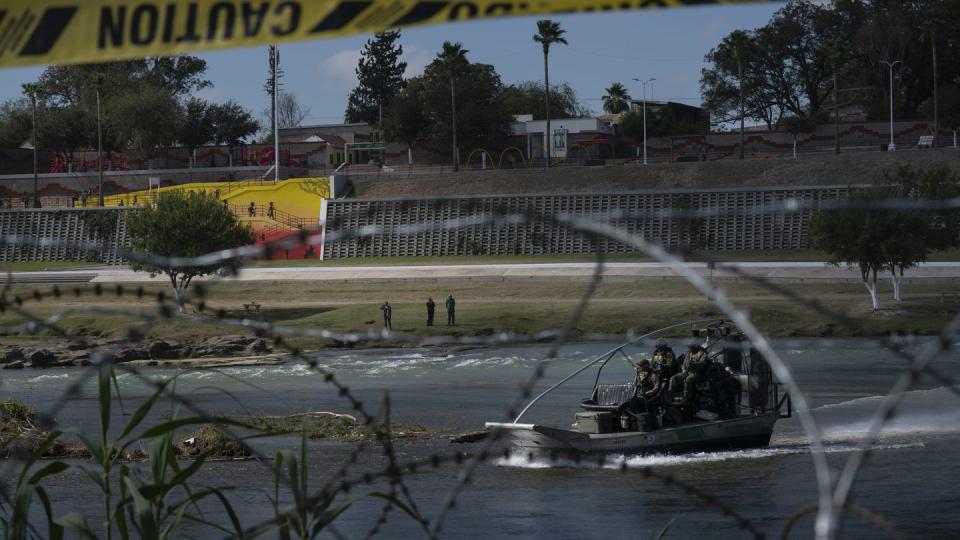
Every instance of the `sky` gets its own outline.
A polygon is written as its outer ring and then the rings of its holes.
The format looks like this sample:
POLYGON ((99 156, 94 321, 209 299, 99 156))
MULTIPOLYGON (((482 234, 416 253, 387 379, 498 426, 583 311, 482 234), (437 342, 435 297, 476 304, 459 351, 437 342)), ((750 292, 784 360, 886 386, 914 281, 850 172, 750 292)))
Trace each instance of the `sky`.
MULTIPOLYGON (((657 79, 647 87, 647 99, 668 100, 699 105, 699 80, 704 55, 732 30, 763 26, 782 3, 765 3, 551 16, 564 27, 569 45, 554 45, 550 54, 551 82, 569 82, 585 105, 597 113, 603 112, 600 99, 612 82, 622 82, 634 98, 641 98, 641 85, 632 79, 657 79)), ((405 29, 400 40, 408 66, 406 77, 416 76, 430 62, 445 40, 462 42, 471 61, 493 64, 506 84, 543 78, 543 64, 541 47, 532 40, 538 17, 516 17, 405 29)), ((293 93, 310 111, 303 124, 342 123, 348 94, 356 84, 355 69, 363 46, 370 35, 281 45, 284 89, 293 93)), ((219 103, 232 98, 261 117, 270 102, 262 87, 268 70, 266 47, 227 50, 198 54, 208 62, 207 77, 214 85, 199 92, 202 97, 219 103)), ((20 95, 22 84, 36 79, 43 67, 0 70, 0 101, 20 95)))

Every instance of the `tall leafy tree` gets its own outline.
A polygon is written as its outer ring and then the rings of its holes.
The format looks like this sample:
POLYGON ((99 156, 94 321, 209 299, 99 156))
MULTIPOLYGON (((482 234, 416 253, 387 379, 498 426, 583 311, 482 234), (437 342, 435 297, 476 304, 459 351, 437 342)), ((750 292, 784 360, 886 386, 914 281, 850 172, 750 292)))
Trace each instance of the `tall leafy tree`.
POLYGON ((178 139, 182 118, 182 113, 179 103, 171 93, 157 86, 145 85, 136 91, 127 94, 114 101, 113 122, 123 126, 124 146, 133 150, 148 151, 159 147, 172 145, 178 139))
POLYGON ((351 91, 345 116, 347 122, 363 122, 382 127, 384 111, 404 86, 403 76, 408 64, 400 60, 404 50, 398 42, 401 35, 399 29, 375 34, 374 38, 367 41, 356 69, 358 86, 351 91))
MULTIPOLYGON (((863 283, 870 295, 873 310, 878 310, 880 306, 877 285, 877 275, 888 267, 888 261, 884 253, 884 245, 890 237, 896 225, 889 211, 869 208, 858 208, 854 207, 839 210, 821 211, 815 214, 811 221, 809 233, 812 246, 827 253, 829 258, 828 262, 833 265, 845 265, 858 268, 863 283)), ((878 190, 859 189, 852 192, 849 198, 851 202, 862 205, 881 199, 885 194, 878 190)))
POLYGON ((192 98, 185 103, 183 110, 183 117, 178 136, 179 142, 190 151, 191 166, 195 166, 193 152, 202 146, 213 141, 215 136, 215 129, 212 112, 213 107, 204 100, 197 98, 192 98))
MULTIPOLYGON (((202 192, 173 191, 165 193, 153 204, 133 210, 126 218, 126 228, 135 250, 161 257, 195 257, 212 252, 241 246, 253 242, 253 236, 249 228, 240 222, 234 213, 213 195, 202 192)), ((220 265, 182 267, 165 264, 151 264, 139 261, 131 261, 131 268, 136 271, 145 271, 153 275, 164 274, 169 278, 180 310, 184 311, 183 294, 195 277, 213 273, 220 265)))
POLYGON ((95 119, 83 109, 74 107, 51 106, 45 104, 38 110, 38 143, 41 148, 50 149, 65 153, 71 161, 75 152, 89 144, 91 131, 95 131, 95 119))
MULTIPOLYGON (((709 129, 709 124, 706 120, 691 116, 688 111, 670 104, 651 108, 648 103, 647 116, 647 137, 654 137, 684 135, 696 135, 706 133, 709 129)), ((643 117, 641 111, 630 111, 621 116, 619 130, 625 137, 639 143, 643 138, 643 117)))
POLYGON ((146 82, 165 89, 178 99, 184 98, 190 94, 204 88, 212 86, 211 82, 205 78, 207 66, 206 61, 198 57, 187 55, 177 55, 179 56, 149 57, 142 61, 143 78, 146 82))
MULTIPOLYGON (((503 100, 510 114, 518 115, 523 114, 531 114, 535 120, 545 119, 545 109, 544 104, 546 97, 543 85, 537 81, 525 81, 509 85, 504 88, 503 100)), ((593 112, 580 101, 575 90, 566 82, 552 85, 550 93, 550 110, 564 118, 576 118, 588 116, 593 112)))
POLYGON ((751 30, 738 30, 725 37, 706 57, 707 66, 701 75, 701 93, 718 122, 736 121, 740 116, 777 127, 783 117, 798 116, 819 120, 836 103, 860 105, 870 119, 887 119, 890 99, 887 68, 882 61, 900 61, 893 97, 896 118, 915 118, 924 115, 937 123, 940 110, 932 103, 947 95, 934 91, 941 83, 948 84, 960 80, 960 50, 956 33, 950 30, 960 25, 960 0, 919 0, 908 2, 894 2, 886 0, 842 0, 829 5, 809 0, 793 0, 778 11, 765 26, 751 30), (844 103, 840 103, 835 88, 843 86, 844 103), (743 100, 738 99, 738 88, 744 89, 743 100))
POLYGON ((926 260, 932 252, 960 246, 960 211, 950 208, 924 212, 881 207, 871 208, 869 204, 885 199, 902 199, 913 197, 935 201, 950 200, 960 195, 960 178, 944 166, 920 169, 902 166, 885 176, 883 183, 873 188, 853 190, 849 200, 854 203, 851 208, 817 212, 811 223, 810 236, 813 246, 828 253, 831 263, 858 267, 865 286, 870 294, 873 308, 878 310, 877 275, 884 270, 890 272, 896 302, 900 301, 903 276, 905 271, 926 260))
POLYGON ((509 138, 512 116, 505 104, 505 87, 492 65, 470 63, 466 58, 466 51, 458 44, 447 43, 443 51, 424 69, 424 73, 407 81, 407 86, 385 114, 385 126, 391 138, 411 145, 415 142, 420 142, 435 153, 446 155, 451 152, 452 163, 458 150, 486 149, 492 152, 505 147, 509 138), (454 134, 457 141, 453 145, 454 134))
POLYGON ((602 104, 604 111, 610 114, 618 114, 627 111, 629 107, 630 96, 625 86, 622 83, 616 82, 609 87, 605 89, 605 94, 602 98, 602 104))
POLYGON ((214 140, 219 144, 226 144, 229 148, 229 159, 232 166, 234 150, 242 141, 256 133, 259 129, 259 125, 250 112, 234 101, 230 100, 224 103, 213 106, 210 112, 214 133, 214 140))
POLYGON ((428 109, 425 97, 426 92, 424 79, 420 77, 409 81, 405 88, 396 95, 389 108, 384 120, 385 135, 389 140, 405 143, 408 149, 408 157, 412 163, 412 149, 415 143, 428 138, 430 130, 432 124, 425 113, 428 109))
MULTIPOLYGON (((72 113, 60 115, 63 119, 73 121, 82 114, 87 118, 88 127, 82 146, 96 146, 96 96, 99 89, 101 103, 104 151, 108 152, 130 148, 147 148, 172 141, 171 134, 175 127, 178 106, 192 92, 210 85, 205 76, 206 64, 204 60, 190 56, 152 57, 143 59, 114 62, 47 67, 37 80, 48 107, 59 109, 70 109, 72 113)), ((68 132, 69 125, 65 125, 63 131, 68 132)))
POLYGON ((14 148, 20 146, 30 138, 31 122, 31 105, 28 99, 24 98, 8 99, 0 105, 0 147, 14 148))
POLYGON ((549 64, 548 58, 551 46, 555 44, 567 44, 566 40, 563 36, 565 30, 561 28, 559 23, 546 19, 537 21, 537 26, 538 32, 533 37, 534 41, 541 44, 543 52, 544 64, 545 109, 546 125, 546 131, 544 139, 544 144, 547 151, 546 158, 546 164, 549 168, 550 163, 552 144, 551 140, 552 134, 551 130, 550 101, 549 64))
POLYGON ((463 48, 461 43, 452 43, 445 40, 441 52, 437 54, 435 64, 448 77, 450 93, 450 109, 451 113, 450 126, 452 145, 452 156, 454 171, 458 170, 459 164, 459 148, 457 138, 457 115, 456 88, 458 78, 469 64, 466 55, 469 51, 463 48))

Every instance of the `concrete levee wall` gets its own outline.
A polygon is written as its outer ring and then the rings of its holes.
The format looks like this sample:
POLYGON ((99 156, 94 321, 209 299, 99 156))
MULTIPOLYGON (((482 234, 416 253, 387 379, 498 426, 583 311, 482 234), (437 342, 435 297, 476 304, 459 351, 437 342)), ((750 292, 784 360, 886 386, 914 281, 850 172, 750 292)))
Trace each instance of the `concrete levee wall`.
MULTIPOLYGON (((661 244, 669 250, 742 250, 803 249, 809 246, 807 231, 812 210, 768 213, 757 210, 793 199, 817 208, 821 201, 845 197, 849 190, 846 186, 773 189, 728 189, 595 194, 515 195, 428 199, 356 199, 327 201, 325 220, 327 233, 371 226, 384 228, 387 232, 373 237, 331 241, 324 246, 324 259, 389 256, 581 254, 596 252, 595 244, 584 235, 542 219, 530 219, 520 223, 493 223, 404 235, 390 232, 403 225, 438 223, 457 219, 494 218, 499 215, 516 214, 548 217, 560 213, 598 217, 619 210, 641 211, 643 217, 611 221, 612 225, 661 244), (657 216, 658 212, 667 209, 709 209, 720 211, 703 218, 657 216)), ((637 250, 620 242, 601 238, 600 247, 605 253, 629 253, 637 250)))
POLYGON ((121 264, 125 261, 118 255, 118 248, 130 244, 125 231, 124 210, 110 209, 27 209, 0 211, 0 237, 6 239, 17 237, 32 240, 33 244, 6 241, 0 244, 0 262, 53 261, 85 261, 107 264, 121 264), (83 244, 100 243, 101 249, 89 251, 80 248, 83 244))

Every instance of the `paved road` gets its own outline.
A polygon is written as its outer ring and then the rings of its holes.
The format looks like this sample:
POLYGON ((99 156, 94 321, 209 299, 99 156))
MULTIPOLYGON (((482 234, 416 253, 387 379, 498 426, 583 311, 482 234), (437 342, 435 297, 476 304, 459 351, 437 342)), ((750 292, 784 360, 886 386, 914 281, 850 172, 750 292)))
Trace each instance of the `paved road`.
MULTIPOLYGON (((245 268, 237 279, 244 281, 296 281, 300 280, 319 281, 414 279, 512 279, 557 278, 584 279, 592 274, 595 266, 591 263, 565 263, 523 264, 360 266, 317 266, 286 268, 245 268)), ((821 262, 747 262, 743 263, 718 263, 712 274, 714 278, 735 278, 734 267, 740 272, 776 280, 860 280, 860 275, 856 269, 830 267, 821 262)), ((141 282, 166 281, 165 277, 150 278, 148 274, 134 272, 125 267, 22 273, 14 273, 17 281, 46 281, 141 282)), ((616 262, 605 265, 604 277, 620 279, 662 279, 676 276, 671 269, 662 263, 648 262, 616 262)), ((960 279, 960 262, 937 262, 923 264, 906 272, 906 279, 930 278, 945 279, 960 279)), ((709 275, 712 270, 704 263, 690 263, 700 274, 709 275)))

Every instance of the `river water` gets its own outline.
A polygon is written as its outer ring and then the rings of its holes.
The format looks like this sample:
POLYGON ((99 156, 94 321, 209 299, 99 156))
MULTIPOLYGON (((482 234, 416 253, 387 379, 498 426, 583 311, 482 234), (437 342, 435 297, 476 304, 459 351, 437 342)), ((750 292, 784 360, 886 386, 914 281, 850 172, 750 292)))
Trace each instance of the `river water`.
MULTIPOLYGON (((449 538, 648 538, 674 519, 669 537, 730 538, 744 536, 733 520, 676 488, 642 476, 637 468, 651 465, 714 496, 745 516, 770 537, 778 537, 789 516, 816 498, 812 463, 806 439, 795 418, 779 421, 770 447, 756 450, 675 456, 615 456, 610 465, 534 462, 521 458, 501 459, 482 465, 447 520, 442 535, 449 538)), ((545 346, 525 346, 451 353, 425 349, 341 351, 314 354, 321 366, 331 369, 372 412, 389 391, 392 419, 444 431, 481 430, 484 421, 502 420, 520 385, 547 351, 545 346)), ((909 537, 960 538, 960 398, 923 378, 906 399, 868 460, 852 492, 861 505, 882 515, 909 537)), ((826 346, 813 340, 778 344, 777 349, 790 364, 825 434, 830 464, 839 468, 867 427, 873 409, 904 368, 905 360, 855 339, 826 346)), ((231 368, 183 373, 177 381, 177 391, 211 414, 283 415, 305 411, 349 411, 349 406, 320 376, 299 363, 276 366, 231 368)), ((269 519, 273 513, 267 497, 273 490, 272 464, 243 461, 206 464, 198 478, 198 484, 236 487, 229 495, 246 525, 269 519)), ((0 372, 0 396, 15 398, 43 410, 52 406, 82 373, 79 369, 0 372)), ((571 423, 578 401, 589 393, 596 370, 591 369, 539 402, 523 420, 564 427, 571 423)), ((101 505, 92 485, 79 471, 69 471, 46 482, 57 515, 76 510, 98 522, 101 505)), ((408 483, 419 508, 433 517, 456 478, 457 469, 448 467, 408 476, 408 483)), ((348 538, 363 537, 378 513, 381 501, 367 495, 378 488, 363 486, 343 497, 354 503, 335 523, 336 531, 348 538)), ((98 421, 95 385, 88 380, 56 415, 61 426, 72 426, 95 434, 98 421)), ((594 343, 566 345, 537 387, 544 388, 616 344, 594 343)), ((341 463, 353 445, 313 441, 310 446, 311 480, 316 487, 341 463)), ((472 445, 455 445, 440 439, 399 441, 398 447, 402 460, 471 449, 472 445)), ((150 390, 129 374, 119 376, 125 414, 129 414, 150 390)), ((418 525, 395 509, 385 529, 387 538, 423 536, 418 525)), ((847 518, 843 528, 844 538, 874 538, 883 534, 857 518, 847 518)), ((612 361, 602 374, 609 383, 631 378, 631 368, 623 361, 612 361)), ((362 454, 357 471, 382 469, 387 462, 375 449, 362 454)), ((256 446, 269 456, 279 448, 296 448, 295 439, 260 440, 256 446)), ((946 374, 958 372, 956 354, 939 357, 933 365, 946 374)), ((791 537, 808 538, 812 531, 812 515, 800 521, 791 537)), ((170 378, 174 370, 154 369, 144 371, 149 377, 170 378)), ((208 531, 188 526, 183 534, 208 538, 208 531)), ((171 406, 163 403, 148 422, 170 413, 171 406)), ((217 516, 216 505, 207 504, 208 517, 217 516)))

